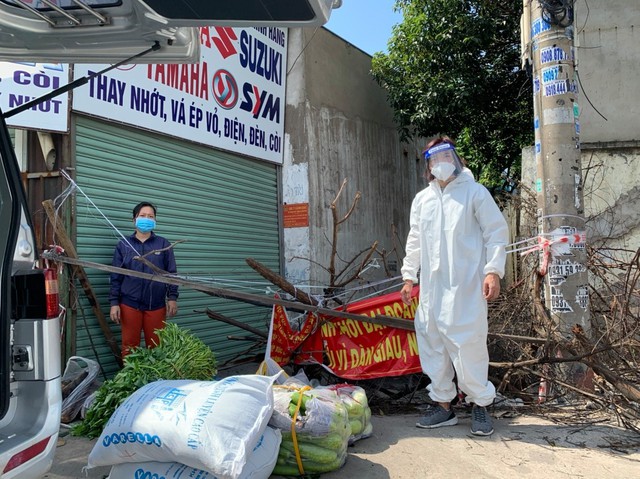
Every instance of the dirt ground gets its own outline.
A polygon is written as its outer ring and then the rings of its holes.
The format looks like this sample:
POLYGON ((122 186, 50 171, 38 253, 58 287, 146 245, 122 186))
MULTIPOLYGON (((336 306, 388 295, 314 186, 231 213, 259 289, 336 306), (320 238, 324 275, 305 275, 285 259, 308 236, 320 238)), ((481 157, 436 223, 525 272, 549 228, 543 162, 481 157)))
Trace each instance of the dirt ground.
MULTIPOLYGON (((495 433, 489 437, 477 437, 470 434, 470 407, 458 404, 454 407, 460 422, 455 426, 426 430, 414 426, 428 400, 426 389, 414 384, 415 389, 411 394, 396 401, 371 395, 373 434, 349 447, 346 463, 340 470, 321 475, 319 479, 452 479, 483 478, 492 479, 512 478, 527 479, 556 478, 579 479, 628 479, 640 477, 640 435, 618 426, 613 417, 585 408, 583 404, 569 405, 522 407, 504 398, 490 409, 494 422, 495 433)), ((62 429, 52 470, 42 478, 49 479, 105 479, 111 467, 101 467, 83 471, 95 440, 70 436, 67 429, 62 429)), ((255 373, 256 365, 247 365, 226 371, 222 375, 255 373)), ((387 392, 399 390, 398 384, 389 381, 387 392)))
POLYGON ((343 470, 321 476, 326 479, 349 477, 364 477, 374 479, 392 478, 397 479, 421 477, 427 478, 541 478, 621 478, 640 477, 640 438, 608 424, 586 426, 560 426, 550 421, 526 414, 495 420, 495 432, 489 439, 472 436, 469 431, 470 419, 469 414, 459 413, 459 425, 433 430, 415 428, 416 415, 374 417, 374 436, 353 445, 343 470))
MULTIPOLYGON (((455 426, 429 430, 415 428, 418 414, 376 415, 372 417, 373 435, 350 447, 346 463, 340 470, 321 475, 321 479, 352 479, 457 478, 559 478, 608 479, 640 477, 640 436, 618 427, 608 418, 588 415, 573 425, 560 424, 555 421, 575 415, 568 410, 546 418, 512 409, 493 409, 495 432, 491 437, 474 437, 469 432, 470 418, 466 408, 458 408, 459 423, 455 426)), ((109 473, 109 467, 97 468, 83 472, 83 468, 95 441, 66 435, 60 439, 54 464, 50 472, 43 477, 49 479, 104 479, 109 473)))

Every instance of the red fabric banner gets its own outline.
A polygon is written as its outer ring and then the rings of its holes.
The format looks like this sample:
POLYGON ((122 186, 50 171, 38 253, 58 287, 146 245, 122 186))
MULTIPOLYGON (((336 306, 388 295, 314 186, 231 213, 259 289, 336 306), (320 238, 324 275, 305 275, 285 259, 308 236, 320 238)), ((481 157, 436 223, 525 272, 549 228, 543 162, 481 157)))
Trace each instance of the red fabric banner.
POLYGON ((318 316, 312 313, 308 313, 307 317, 300 331, 296 332, 292 330, 285 308, 279 305, 274 305, 272 317, 272 326, 270 342, 270 357, 281 366, 285 366, 291 362, 293 357, 293 362, 297 364, 312 361, 322 363, 323 358, 322 351, 322 340, 318 323, 318 316))
MULTIPOLYGON (((329 367, 336 376, 346 379, 359 380, 403 375, 422 372, 419 359, 415 332, 349 319, 322 317, 322 337, 329 367)), ((346 308, 347 312, 369 316, 383 315, 413 320, 418 304, 419 286, 415 286, 412 292, 412 301, 410 306, 405 305, 397 292, 353 303, 346 308)))
MULTIPOLYGON (((337 376, 345 379, 358 380, 397 376, 422 372, 419 359, 415 332, 356 320, 322 316, 320 328, 317 315, 308 312, 307 319, 299 332, 292 331, 285 307, 275 305, 273 309, 272 326, 270 341, 270 357, 281 366, 289 364, 322 363, 337 376)), ((350 304, 346 309, 347 312, 371 317, 381 315, 413 320, 418 303, 419 286, 415 286, 412 292, 412 301, 410 307, 401 302, 400 293, 396 292, 350 304)))

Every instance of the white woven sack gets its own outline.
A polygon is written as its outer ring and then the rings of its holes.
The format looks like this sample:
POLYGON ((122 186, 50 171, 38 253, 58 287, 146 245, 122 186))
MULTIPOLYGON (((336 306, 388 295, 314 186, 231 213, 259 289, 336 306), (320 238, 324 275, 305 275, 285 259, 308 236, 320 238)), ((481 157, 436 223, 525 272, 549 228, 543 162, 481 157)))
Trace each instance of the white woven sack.
POLYGON ((266 427, 264 432, 248 459, 243 469, 239 479, 265 479, 269 478, 276 464, 282 438, 281 431, 270 427, 266 427))
MULTIPOLYGON (((180 463, 147 462, 145 463, 134 463, 122 464, 113 466, 108 479, 130 479, 153 478, 176 479, 216 479, 213 474, 199 469, 195 469, 180 463)), ((281 434, 279 430, 267 427, 258 442, 248 459, 238 479, 268 479, 271 475, 277 460, 281 439, 281 434)))
POLYGON ((202 470, 193 468, 176 462, 166 463, 168 462, 155 462, 134 463, 129 463, 113 466, 107 479, 206 479, 217 479, 216 475, 202 470))
POLYGON ((273 410, 273 397, 272 384, 276 378, 258 375, 238 375, 218 381, 163 380, 147 384, 133 394, 114 412, 88 458, 88 468, 126 463, 154 461, 165 462, 178 462, 193 468, 209 471, 221 479, 238 479, 247 460, 265 429, 273 410))

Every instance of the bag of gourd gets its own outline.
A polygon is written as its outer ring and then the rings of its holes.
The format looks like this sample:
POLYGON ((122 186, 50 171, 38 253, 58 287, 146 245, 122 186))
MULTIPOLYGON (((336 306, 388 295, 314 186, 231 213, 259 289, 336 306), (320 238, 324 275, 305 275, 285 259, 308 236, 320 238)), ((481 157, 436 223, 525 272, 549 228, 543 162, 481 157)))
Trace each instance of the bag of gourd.
POLYGON ((282 437, 278 458, 273 474, 285 476, 300 476, 324 473, 339 469, 345 463, 351 430, 347 408, 336 392, 325 388, 312 388, 308 386, 299 386, 275 385, 273 389, 274 393, 274 409, 269 424, 273 427, 280 429, 282 437))
MULTIPOLYGON (((371 423, 371 410, 368 404, 368 399, 365 390, 361 387, 345 383, 323 387, 335 392, 346 407, 351 427, 351 435, 349 438, 349 445, 353 444, 358 440, 372 436, 373 427, 371 423)), ((317 389, 324 388, 320 385, 317 389)))

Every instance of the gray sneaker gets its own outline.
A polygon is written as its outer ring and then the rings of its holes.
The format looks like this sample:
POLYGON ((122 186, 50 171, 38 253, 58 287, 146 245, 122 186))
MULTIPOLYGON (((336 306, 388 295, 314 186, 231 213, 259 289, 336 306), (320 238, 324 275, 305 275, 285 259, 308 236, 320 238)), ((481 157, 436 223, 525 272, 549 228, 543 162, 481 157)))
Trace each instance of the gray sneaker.
POLYGON ((492 423, 492 419, 485 407, 478 406, 474 404, 472 409, 472 413, 471 434, 479 436, 487 436, 491 435, 494 431, 492 423))
POLYGON ((416 427, 430 429, 445 426, 452 426, 457 424, 458 420, 452 409, 448 410, 439 405, 430 405, 425 414, 416 424, 416 427))

